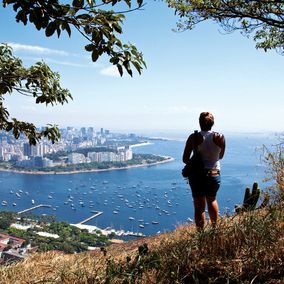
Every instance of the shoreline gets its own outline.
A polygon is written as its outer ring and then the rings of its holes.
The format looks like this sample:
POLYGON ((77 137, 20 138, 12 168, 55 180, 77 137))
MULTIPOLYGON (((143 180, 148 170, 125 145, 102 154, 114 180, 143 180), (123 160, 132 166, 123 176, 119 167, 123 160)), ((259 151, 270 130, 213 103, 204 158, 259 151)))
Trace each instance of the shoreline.
POLYGON ((55 171, 51 171, 47 172, 43 171, 29 171, 13 169, 8 169, 0 168, 0 172, 8 172, 21 174, 40 175, 54 175, 75 174, 85 173, 98 172, 102 172, 118 170, 126 170, 134 168, 145 167, 155 166, 161 164, 162 164, 176 160, 172 157, 168 156, 161 156, 167 159, 164 159, 166 160, 155 162, 156 163, 142 164, 131 165, 124 167, 113 167, 106 169, 91 169, 85 170, 65 171, 59 172, 55 171))

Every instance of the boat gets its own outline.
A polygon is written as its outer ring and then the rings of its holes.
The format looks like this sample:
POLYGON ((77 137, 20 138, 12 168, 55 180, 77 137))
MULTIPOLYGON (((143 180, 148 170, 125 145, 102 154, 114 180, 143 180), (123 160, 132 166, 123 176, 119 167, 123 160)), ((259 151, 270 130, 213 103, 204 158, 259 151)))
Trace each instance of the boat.
POLYGON ((135 218, 133 217, 129 217, 129 220, 135 220, 135 218))
POLYGON ((140 228, 144 228, 144 225, 142 224, 139 225, 140 228))
POLYGON ((7 206, 7 201, 3 200, 1 204, 3 205, 1 206, 7 206))
POLYGON ((118 214, 119 212, 115 210, 114 209, 113 214, 118 214))
POLYGON ((10 190, 10 194, 13 194, 13 192, 14 191, 10 190))
POLYGON ((16 191, 16 196, 19 197, 21 197, 21 195, 17 192, 16 191))
POLYGON ((15 206, 18 204, 14 203, 11 205, 15 206))
POLYGON ((48 198, 50 199, 54 198, 50 195, 48 195, 48 198))
POLYGON ((35 202, 33 198, 31 201, 32 204, 35 204, 35 202))
POLYGON ((159 224, 159 222, 157 221, 152 221, 152 224, 159 224))

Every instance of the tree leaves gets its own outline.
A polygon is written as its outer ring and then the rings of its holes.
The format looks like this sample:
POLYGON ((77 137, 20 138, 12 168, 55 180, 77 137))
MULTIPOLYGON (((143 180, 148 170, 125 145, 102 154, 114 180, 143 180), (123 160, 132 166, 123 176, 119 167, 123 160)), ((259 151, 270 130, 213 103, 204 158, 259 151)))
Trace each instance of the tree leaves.
POLYGON ((74 7, 79 8, 83 8, 84 4, 84 0, 73 0, 72 4, 73 6, 74 7))
POLYGON ((177 25, 178 30, 192 29, 199 23, 208 20, 212 20, 218 24, 224 31, 229 33, 238 30, 246 36, 253 35, 253 38, 256 42, 256 48, 261 48, 266 51, 272 48, 284 56, 284 8, 283 1, 258 1, 236 0, 198 0, 194 1, 180 0, 165 0, 169 7, 175 9, 175 13, 181 18, 177 25))
MULTIPOLYGON (((99 54, 97 50, 95 49, 93 49, 92 54, 92 61, 95 62, 96 62, 99 56, 99 54)), ((93 44, 92 47, 94 47, 93 44)))
MULTIPOLYGON (((122 76, 124 69, 131 77, 133 74, 132 67, 133 65, 140 75, 145 66, 141 53, 133 52, 133 45, 123 44, 118 37, 123 33, 122 25, 125 17, 123 13, 116 12, 107 9, 107 5, 112 6, 116 5, 120 2, 124 2, 130 9, 133 1, 129 0, 109 0, 101 1, 106 4, 106 9, 101 9, 102 5, 96 5, 96 1, 92 0, 73 0, 72 5, 66 4, 60 4, 58 0, 46 1, 25 1, 15 0, 9 1, 3 1, 7 6, 13 4, 14 10, 18 12, 16 16, 16 20, 25 24, 29 21, 34 24, 38 30, 44 29, 46 37, 51 37, 56 33, 59 38, 61 35, 61 31, 67 32, 68 36, 71 37, 71 27, 73 27, 82 34, 84 38, 89 41, 85 46, 85 50, 91 53, 91 58, 94 63, 104 54, 108 55, 110 62, 114 65, 120 64, 119 70, 122 76), (128 54, 129 51, 133 53, 130 57, 128 54), (121 67, 123 68, 121 73, 121 67)), ((143 6, 143 1, 138 0, 136 10, 143 6)))
POLYGON ((57 28, 57 24, 54 20, 53 22, 50 22, 47 27, 45 31, 46 36, 48 37, 52 36, 57 28))
POLYGON ((12 131, 15 138, 19 138, 20 134, 25 134, 31 144, 35 144, 42 136, 47 137, 54 142, 59 138, 57 130, 52 127, 48 128, 47 132, 43 133, 37 132, 36 127, 31 123, 20 121, 15 118, 10 118, 10 115, 3 102, 3 95, 17 91, 21 94, 27 95, 35 98, 35 102, 48 105, 63 104, 68 102, 72 97, 69 91, 61 87, 59 82, 60 78, 59 74, 51 70, 48 65, 42 62, 38 62, 26 69, 22 64, 21 60, 13 56, 11 48, 6 45, 2 44, 0 46, 0 96, 0 130, 12 131))
POLYGON ((28 21, 27 17, 27 13, 23 10, 21 10, 21 12, 20 10, 16 16, 16 18, 17 22, 21 22, 20 21, 24 23, 25 26, 27 23, 27 19, 28 21))

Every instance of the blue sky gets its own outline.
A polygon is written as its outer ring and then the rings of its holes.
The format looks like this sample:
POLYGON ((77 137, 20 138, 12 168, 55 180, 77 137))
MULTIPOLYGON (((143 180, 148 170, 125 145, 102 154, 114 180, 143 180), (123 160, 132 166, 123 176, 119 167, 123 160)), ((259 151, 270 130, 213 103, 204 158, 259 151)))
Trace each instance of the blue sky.
POLYGON ((102 58, 96 63, 92 62, 90 56, 83 48, 86 43, 82 37, 74 31, 71 38, 64 34, 59 40, 56 36, 47 39, 42 31, 37 31, 33 26, 16 23, 14 13, 7 9, 0 7, 1 42, 12 43, 15 54, 23 59, 24 64, 28 66, 41 59, 49 64, 53 70, 60 73, 62 86, 68 88, 72 93, 74 100, 64 106, 48 107, 36 105, 32 99, 18 95, 7 96, 6 101, 9 110, 12 115, 27 121, 32 121, 39 125, 50 123, 62 126, 92 126, 96 128, 104 127, 113 130, 128 130, 141 132, 145 130, 184 131, 188 132, 198 128, 198 116, 201 111, 211 111, 215 116, 215 130, 224 132, 239 131, 283 131, 284 89, 283 80, 284 76, 283 67, 284 57, 273 51, 267 53, 255 49, 255 43, 237 32, 225 35, 216 24, 210 22, 197 26, 194 30, 178 33, 172 31, 178 19, 167 6, 159 1, 149 1, 142 11, 137 11, 126 15, 123 39, 135 44, 139 50, 143 52, 147 67, 140 77, 136 72, 133 78, 126 75, 122 78, 118 76, 115 68, 108 62, 107 58, 102 58))

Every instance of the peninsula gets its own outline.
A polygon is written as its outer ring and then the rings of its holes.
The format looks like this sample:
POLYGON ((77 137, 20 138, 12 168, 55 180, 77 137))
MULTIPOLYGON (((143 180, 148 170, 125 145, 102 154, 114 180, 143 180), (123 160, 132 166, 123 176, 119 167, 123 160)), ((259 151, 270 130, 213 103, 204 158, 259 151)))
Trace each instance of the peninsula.
MULTIPOLYGON (((111 163, 100 165, 93 163, 86 164, 82 164, 76 167, 68 165, 64 166, 58 166, 54 168, 21 168, 16 166, 9 163, 0 163, 0 171, 5 172, 10 172, 24 174, 39 174, 43 175, 54 174, 76 174, 81 173, 100 172, 118 170, 126 170, 134 168, 155 166, 161 164, 174 161, 174 158, 169 156, 159 156, 151 155, 152 159, 136 159, 136 163, 124 163, 126 164, 118 163, 111 163)), ((142 154, 145 156, 150 154, 142 154)), ((141 155, 138 156, 141 157, 141 155)))
POLYGON ((65 129, 60 129, 61 138, 57 143, 53 144, 44 138, 35 145, 30 145, 25 137, 21 137, 17 140, 10 134, 0 130, 0 139, 2 142, 0 149, 0 171, 14 172, 25 174, 73 174, 85 172, 96 172, 128 169, 148 166, 152 166, 167 162, 173 161, 172 157, 161 155, 134 153, 132 148, 146 146, 154 143, 151 138, 131 133, 127 134, 113 133, 102 128, 97 132, 93 127, 77 129, 72 127, 68 127, 65 129))

